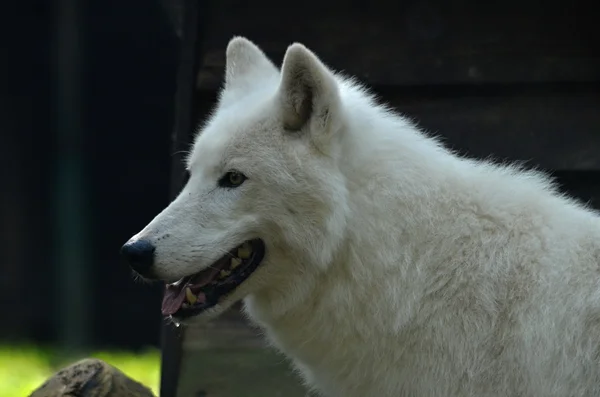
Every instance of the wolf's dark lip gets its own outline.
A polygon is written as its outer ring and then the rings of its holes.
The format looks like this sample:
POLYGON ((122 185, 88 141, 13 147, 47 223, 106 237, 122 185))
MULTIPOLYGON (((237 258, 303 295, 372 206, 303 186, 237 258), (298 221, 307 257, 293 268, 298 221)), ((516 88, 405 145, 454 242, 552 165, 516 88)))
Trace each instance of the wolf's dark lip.
POLYGON ((195 316, 216 305, 220 299, 233 291, 247 279, 256 269, 264 258, 265 250, 265 243, 260 239, 254 239, 245 242, 234 249, 203 271, 183 278, 175 283, 167 285, 163 300, 162 313, 166 316, 171 316, 179 320, 195 316))

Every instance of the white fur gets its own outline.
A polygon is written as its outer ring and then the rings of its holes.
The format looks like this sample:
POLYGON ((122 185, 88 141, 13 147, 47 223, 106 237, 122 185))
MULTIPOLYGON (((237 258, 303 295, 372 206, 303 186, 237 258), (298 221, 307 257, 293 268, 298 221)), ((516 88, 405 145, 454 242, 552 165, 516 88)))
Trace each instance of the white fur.
POLYGON ((308 386, 328 397, 403 396, 433 397, 464 396, 590 397, 600 395, 600 221, 593 211, 557 193, 547 178, 540 173, 458 157, 391 110, 379 105, 359 85, 332 72, 315 55, 298 43, 289 47, 280 72, 253 43, 238 36, 228 45, 226 81, 219 105, 198 136, 189 158, 190 180, 178 197, 137 236, 151 239, 157 247, 156 273, 169 282, 201 270, 246 239, 260 237, 266 242, 267 254, 260 268, 229 297, 201 318, 210 319, 243 298, 248 316, 264 329, 269 340, 292 360, 305 378, 308 386), (245 173, 249 179, 238 189, 217 188, 216 181, 231 168, 245 173))

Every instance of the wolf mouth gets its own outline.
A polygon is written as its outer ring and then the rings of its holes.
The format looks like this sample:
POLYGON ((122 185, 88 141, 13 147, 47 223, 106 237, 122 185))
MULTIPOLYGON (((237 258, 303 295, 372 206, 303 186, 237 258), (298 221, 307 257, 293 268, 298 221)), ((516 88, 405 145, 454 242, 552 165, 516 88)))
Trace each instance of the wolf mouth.
POLYGON ((245 281, 256 269, 263 259, 265 251, 265 246, 263 241, 259 239, 254 239, 245 242, 239 246, 230 251, 206 269, 198 273, 185 277, 174 283, 167 284, 162 303, 162 315, 167 316, 173 316, 181 319, 195 316, 216 305, 220 299, 230 293, 245 281))

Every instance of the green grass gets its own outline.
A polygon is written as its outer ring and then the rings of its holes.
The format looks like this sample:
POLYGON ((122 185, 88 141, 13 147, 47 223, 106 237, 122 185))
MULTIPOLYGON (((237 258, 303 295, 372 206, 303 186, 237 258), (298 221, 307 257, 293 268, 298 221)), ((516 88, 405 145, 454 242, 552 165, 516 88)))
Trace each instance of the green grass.
POLYGON ((65 366, 82 358, 93 357, 100 359, 116 367, 127 375, 152 389, 155 395, 158 395, 160 364, 160 354, 158 350, 153 349, 138 353, 116 351, 100 351, 85 355, 65 355, 55 349, 21 344, 17 345, 0 345, 0 397, 26 397, 56 371, 65 366))

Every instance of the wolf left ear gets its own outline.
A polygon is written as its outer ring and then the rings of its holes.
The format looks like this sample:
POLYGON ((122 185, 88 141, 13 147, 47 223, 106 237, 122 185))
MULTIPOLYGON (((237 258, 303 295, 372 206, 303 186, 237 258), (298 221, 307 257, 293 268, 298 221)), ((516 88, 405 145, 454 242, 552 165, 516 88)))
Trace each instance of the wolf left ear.
POLYGON ((331 133, 339 128, 341 101, 339 95, 338 84, 332 72, 319 60, 317 56, 300 43, 294 43, 287 49, 281 69, 281 81, 278 93, 281 105, 284 128, 290 131, 298 131, 306 127, 310 128, 312 134, 326 133, 331 133))
POLYGON ((279 71, 258 46, 249 40, 240 36, 236 36, 230 40, 227 46, 226 52, 225 84, 221 94, 220 102, 226 102, 241 97, 250 92, 258 87, 264 86, 269 81, 276 81, 279 77, 279 71))

